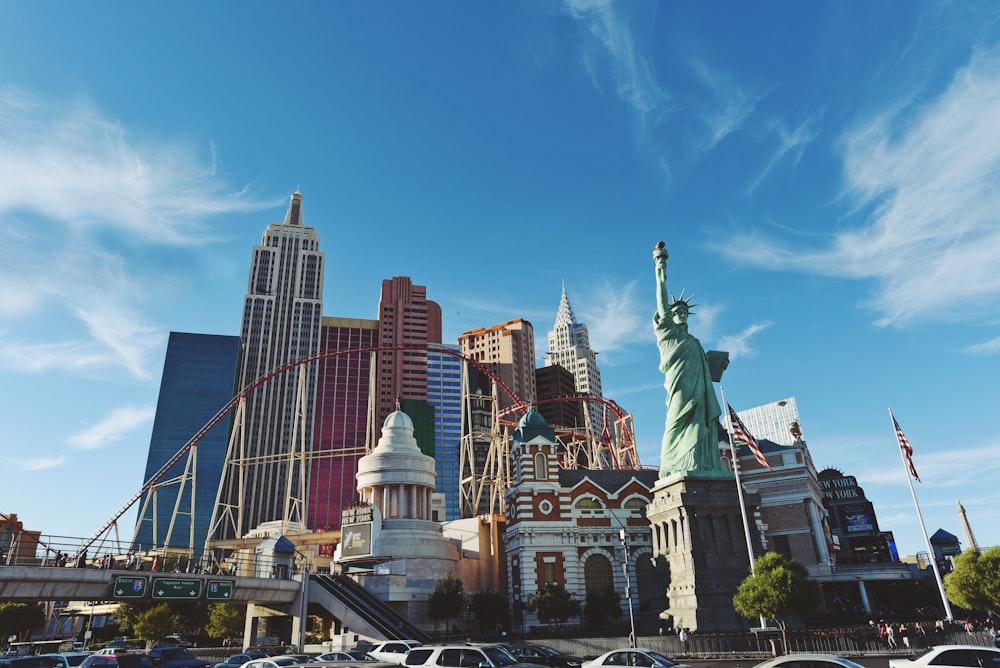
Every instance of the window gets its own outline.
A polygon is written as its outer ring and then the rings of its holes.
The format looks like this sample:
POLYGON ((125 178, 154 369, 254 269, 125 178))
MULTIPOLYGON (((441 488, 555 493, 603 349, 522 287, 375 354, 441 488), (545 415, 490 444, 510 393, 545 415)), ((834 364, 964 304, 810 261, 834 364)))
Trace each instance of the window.
POLYGON ((534 458, 535 474, 535 478, 538 480, 545 480, 548 478, 547 469, 547 461, 546 456, 542 453, 537 453, 534 458))

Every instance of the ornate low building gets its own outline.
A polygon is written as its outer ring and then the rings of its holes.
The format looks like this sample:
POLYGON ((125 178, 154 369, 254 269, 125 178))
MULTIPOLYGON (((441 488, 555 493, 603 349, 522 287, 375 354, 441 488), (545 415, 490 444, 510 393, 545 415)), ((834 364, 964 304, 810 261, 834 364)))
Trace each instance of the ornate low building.
POLYGON ((656 631, 665 589, 662 574, 659 578, 653 568, 649 522, 644 517, 658 473, 651 470, 567 470, 559 468, 554 430, 537 411, 531 410, 521 419, 511 445, 513 483, 506 495, 507 523, 505 534, 509 600, 512 605, 512 622, 516 631, 529 631, 540 624, 536 615, 526 611, 526 602, 548 583, 558 583, 585 606, 588 596, 612 591, 619 595, 620 623, 628 627, 631 613, 635 620, 637 633, 656 631))

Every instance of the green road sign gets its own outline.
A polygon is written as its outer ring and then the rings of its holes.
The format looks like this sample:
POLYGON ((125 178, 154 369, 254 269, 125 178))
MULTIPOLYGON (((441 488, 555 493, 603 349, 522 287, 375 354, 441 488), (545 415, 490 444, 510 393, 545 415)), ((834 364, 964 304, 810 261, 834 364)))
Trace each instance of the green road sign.
POLYGON ((232 598, 233 586, 233 581, 229 581, 209 580, 207 584, 206 593, 206 599, 211 600, 228 600, 232 598))
POLYGON ((113 595, 115 599, 124 598, 143 598, 146 593, 147 577, 117 576, 115 582, 113 589, 113 595))
POLYGON ((201 596, 202 581, 197 579, 154 578, 152 584, 152 599, 197 599, 201 596))

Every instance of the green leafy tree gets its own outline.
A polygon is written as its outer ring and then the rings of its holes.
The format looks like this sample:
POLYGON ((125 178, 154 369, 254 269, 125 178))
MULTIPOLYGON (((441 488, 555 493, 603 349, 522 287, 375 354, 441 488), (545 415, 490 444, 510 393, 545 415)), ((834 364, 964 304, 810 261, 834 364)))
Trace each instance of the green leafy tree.
POLYGON ((819 587, 808 578, 808 573, 804 566, 778 553, 769 552, 755 560, 753 573, 741 583, 733 600, 735 610, 747 618, 764 618, 774 620, 781 630, 783 645, 787 653, 787 627, 789 619, 813 612, 818 608, 821 598, 819 587))
POLYGON ((997 613, 1000 609, 1000 547, 992 547, 982 553, 975 550, 967 550, 956 558, 953 570, 945 576, 943 581, 946 595, 952 603, 970 610, 982 610, 997 613))
POLYGON ((475 594, 472 599, 470 607, 479 629, 480 637, 499 627, 509 628, 509 619, 506 599, 498 594, 492 592, 484 591, 475 594))
POLYGON ((31 603, 0 602, 0 641, 5 642, 9 636, 15 635, 20 639, 27 639, 32 629, 45 625, 45 612, 39 605, 31 603))
POLYGON ((177 621, 168 603, 160 603, 139 614, 134 626, 135 635, 147 642, 147 647, 151 647, 156 641, 171 633, 177 625, 177 621))
POLYGON ((246 615, 246 606, 229 603, 217 603, 208 605, 208 620, 205 630, 211 638, 223 638, 239 636, 243 633, 246 615))
POLYGON ((555 583, 546 583, 544 587, 530 597, 526 604, 526 609, 530 612, 537 614, 538 618, 541 623, 550 625, 555 632, 561 632, 563 626, 569 619, 580 615, 581 605, 562 585, 555 583))
POLYGON ((134 627, 138 620, 140 615, 150 609, 154 604, 150 602, 136 601, 120 602, 113 614, 114 621, 123 635, 130 635, 134 633, 134 627))
POLYGON ((602 624, 612 621, 617 621, 622 617, 623 613, 618 593, 609 586, 598 589, 588 591, 584 608, 584 617, 592 624, 602 624))
POLYGON ((435 629, 438 621, 445 621, 445 629, 449 628, 450 620, 458 618, 461 614, 464 603, 464 589, 462 581, 452 577, 450 570, 436 584, 428 599, 428 614, 435 623, 435 629))

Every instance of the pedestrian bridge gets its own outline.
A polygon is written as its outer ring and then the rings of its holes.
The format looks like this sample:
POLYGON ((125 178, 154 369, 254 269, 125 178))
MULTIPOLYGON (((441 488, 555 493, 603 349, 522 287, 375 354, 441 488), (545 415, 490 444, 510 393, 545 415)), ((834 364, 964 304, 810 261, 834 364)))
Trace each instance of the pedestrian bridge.
POLYGON ((170 600, 187 600, 201 598, 211 601, 273 605, 292 604, 303 585, 300 580, 202 574, 158 572, 111 569, 46 567, 32 566, 0 566, 0 600, 29 602, 46 601, 108 601, 147 598, 170 600))

